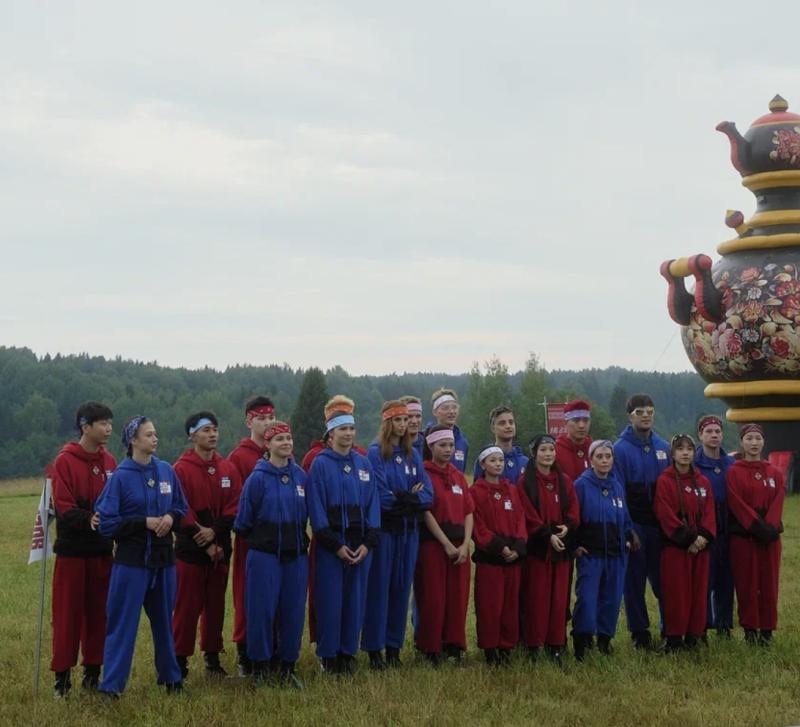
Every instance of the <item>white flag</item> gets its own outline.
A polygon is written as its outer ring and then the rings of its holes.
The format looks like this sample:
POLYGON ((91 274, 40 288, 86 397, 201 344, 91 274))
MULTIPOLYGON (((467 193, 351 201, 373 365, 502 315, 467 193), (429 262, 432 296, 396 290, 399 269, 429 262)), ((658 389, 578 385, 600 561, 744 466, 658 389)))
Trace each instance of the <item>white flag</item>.
POLYGON ((36 562, 53 555, 52 542, 47 531, 55 514, 51 504, 52 481, 48 476, 45 480, 35 520, 28 564, 36 562))

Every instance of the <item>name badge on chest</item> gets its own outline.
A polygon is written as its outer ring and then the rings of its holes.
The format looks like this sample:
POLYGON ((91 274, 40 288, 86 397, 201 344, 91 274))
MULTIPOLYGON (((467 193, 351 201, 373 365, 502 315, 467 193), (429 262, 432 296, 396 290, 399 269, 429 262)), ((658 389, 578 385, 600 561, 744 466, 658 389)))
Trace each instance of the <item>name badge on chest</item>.
POLYGON ((505 500, 504 503, 504 510, 508 511, 512 511, 513 509, 513 504, 511 500, 505 500))
POLYGON ((171 483, 167 481, 160 481, 159 486, 160 494, 171 494, 172 490, 171 487, 171 483))
POLYGON ((231 484, 230 478, 226 476, 225 476, 220 479, 221 488, 230 488, 231 484))
POLYGON ((464 461, 465 457, 465 455, 464 451, 460 450, 456 450, 454 453, 454 459, 457 461, 464 461))
POLYGON ((663 450, 656 450, 656 456, 658 460, 667 460, 667 452, 663 450))
POLYGON ((296 488, 297 495, 300 497, 305 497, 305 490, 303 485, 297 485, 296 488))
POLYGON ((462 488, 458 485, 454 484, 451 489, 453 494, 458 495, 463 495, 463 492, 462 488))
POLYGON ((368 471, 366 470, 359 469, 358 474, 359 478, 361 482, 368 483, 370 480, 370 475, 368 471))

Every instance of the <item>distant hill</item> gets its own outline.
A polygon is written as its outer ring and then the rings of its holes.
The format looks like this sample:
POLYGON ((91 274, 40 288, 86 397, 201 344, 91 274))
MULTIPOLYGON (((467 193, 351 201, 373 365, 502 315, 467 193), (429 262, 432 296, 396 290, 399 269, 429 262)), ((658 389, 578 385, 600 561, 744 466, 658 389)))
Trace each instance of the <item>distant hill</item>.
MULTIPOLYGON (((93 399, 109 404, 115 413, 115 431, 110 448, 117 457, 123 455, 117 434, 128 417, 144 412, 156 422, 160 437, 159 456, 172 462, 187 445, 182 423, 189 413, 206 408, 216 412, 221 422, 221 450, 226 454, 246 432, 243 423, 243 402, 258 392, 273 397, 280 417, 291 417, 305 371, 285 365, 233 366, 225 370, 170 368, 151 363, 83 355, 38 357, 28 348, 0 347, 0 400, 3 404, 0 420, 0 479, 37 475, 58 452, 64 441, 75 438, 74 413, 80 402, 93 399)), ((693 373, 638 372, 614 367, 576 371, 543 371, 533 357, 526 371, 510 373, 497 361, 463 374, 411 373, 353 377, 339 366, 324 372, 329 393, 349 394, 356 402, 360 442, 369 443, 378 427, 382 401, 406 394, 418 395, 424 401, 426 417, 430 418, 430 394, 442 385, 461 393, 463 429, 472 443, 472 456, 489 438, 486 415, 491 404, 513 402, 520 421, 520 441, 525 442, 540 430, 544 417, 539 402, 544 397, 553 402, 575 395, 587 396, 596 406, 595 433, 611 437, 626 421, 620 404, 630 393, 649 392, 657 405, 657 428, 665 437, 679 431, 693 431, 697 415, 706 412, 724 413, 722 403, 703 398, 703 381, 693 373), (492 399, 492 391, 500 391, 499 400, 492 399)))

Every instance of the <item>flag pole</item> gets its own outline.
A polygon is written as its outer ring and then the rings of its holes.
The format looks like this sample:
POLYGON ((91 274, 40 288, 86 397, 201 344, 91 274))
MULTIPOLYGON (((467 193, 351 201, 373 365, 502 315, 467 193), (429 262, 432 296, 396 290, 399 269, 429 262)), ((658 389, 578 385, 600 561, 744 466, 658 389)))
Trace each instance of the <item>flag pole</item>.
POLYGON ((40 668, 44 622, 45 591, 47 567, 47 560, 49 541, 49 515, 51 492, 50 486, 51 481, 48 476, 45 480, 44 491, 39 515, 43 529, 43 555, 41 561, 41 566, 39 588, 39 604, 34 669, 34 681, 33 688, 34 698, 38 697, 40 677, 40 668))

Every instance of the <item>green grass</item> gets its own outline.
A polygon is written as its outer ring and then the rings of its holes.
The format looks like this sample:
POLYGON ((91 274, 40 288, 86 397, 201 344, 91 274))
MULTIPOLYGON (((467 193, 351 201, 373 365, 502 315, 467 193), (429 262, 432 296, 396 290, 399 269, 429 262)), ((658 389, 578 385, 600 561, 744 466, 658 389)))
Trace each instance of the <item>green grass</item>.
MULTIPOLYGON (((32 680, 37 608, 39 566, 26 566, 32 525, 39 494, 40 483, 31 480, 0 484, 0 511, 3 525, 0 537, 0 724, 87 725, 94 727, 122 724, 157 725, 329 725, 474 724, 619 725, 783 725, 800 723, 800 636, 797 623, 800 606, 800 551, 795 524, 800 521, 800 498, 792 498, 786 504, 780 627, 771 650, 746 648, 738 632, 734 641, 723 642, 710 635, 710 647, 693 656, 661 657, 633 652, 625 635, 623 614, 613 658, 592 657, 579 666, 569 659, 563 673, 546 663, 532 666, 521 659, 508 671, 497 672, 486 669, 476 648, 471 648, 466 667, 433 669, 415 660, 412 649, 404 649, 405 668, 385 674, 369 674, 362 658, 358 675, 351 681, 333 681, 319 675, 312 649, 305 642, 298 669, 308 688, 302 692, 265 688, 255 694, 238 678, 212 684, 203 679, 201 657, 196 653, 185 695, 171 699, 156 687, 148 625, 143 615, 133 674, 124 697, 112 705, 76 690, 68 701, 52 701, 49 665, 49 622, 46 626, 40 697, 33 699, 32 680)), ((234 653, 231 643, 222 663, 233 673, 234 653)), ((470 643, 476 642, 472 616, 467 630, 470 643)), ((226 637, 230 636, 230 617, 226 625, 226 637)))

